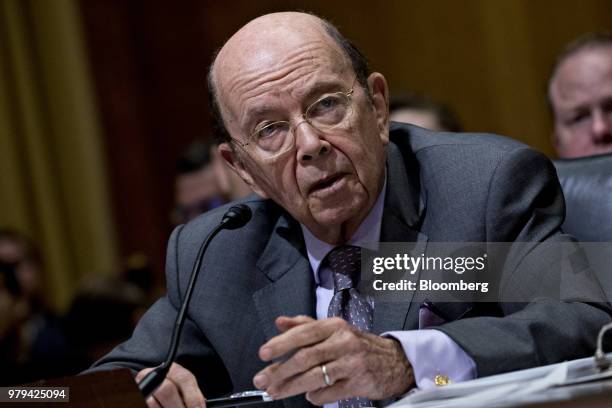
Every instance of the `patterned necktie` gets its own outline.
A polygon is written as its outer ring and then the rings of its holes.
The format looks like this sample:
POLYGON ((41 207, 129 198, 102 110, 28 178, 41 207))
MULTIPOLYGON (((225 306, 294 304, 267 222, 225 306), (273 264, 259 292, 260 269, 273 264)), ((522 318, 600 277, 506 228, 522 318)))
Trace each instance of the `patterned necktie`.
MULTIPOLYGON (((356 288, 359 279, 361 256, 361 248, 347 245, 335 248, 327 256, 328 265, 332 273, 334 284, 334 295, 330 303, 328 311, 328 317, 341 317, 357 328, 362 331, 371 332, 373 325, 373 310, 372 306, 368 301, 356 288)), ((359 397, 355 397, 338 401, 339 408, 359 408, 373 405, 368 399, 359 397)))

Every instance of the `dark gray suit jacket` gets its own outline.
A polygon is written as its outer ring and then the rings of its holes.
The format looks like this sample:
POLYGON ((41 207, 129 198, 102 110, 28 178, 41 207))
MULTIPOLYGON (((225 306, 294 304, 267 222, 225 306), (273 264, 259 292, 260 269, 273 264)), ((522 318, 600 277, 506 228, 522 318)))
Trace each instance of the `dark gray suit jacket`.
MULTIPOLYGON (((515 141, 492 135, 436 133, 412 126, 393 124, 387 162, 387 187, 380 241, 431 242, 501 242, 565 240, 559 229, 564 217, 564 202, 554 168, 544 156, 515 141)), ((252 389, 252 376, 266 365, 258 359, 258 348, 277 333, 273 320, 280 315, 315 315, 315 286, 298 223, 274 202, 253 196, 243 201, 253 210, 253 219, 242 229, 221 232, 209 247, 196 287, 178 354, 178 361, 196 375, 207 398, 252 389)), ((551 363, 592 354, 597 330, 611 319, 607 306, 538 299, 536 279, 527 272, 516 279, 521 290, 532 291, 534 301, 528 304, 457 304, 446 311, 453 321, 437 328, 450 336, 474 359, 480 376, 551 363)), ((154 304, 138 324, 133 337, 96 363, 99 368, 129 367, 135 370, 156 365, 164 359, 177 309, 181 302, 198 247, 226 211, 226 207, 208 213, 174 231, 169 241, 167 257, 167 295, 154 304)), ((376 302, 374 332, 417 329, 419 304, 410 297, 403 302, 376 302)), ((301 395, 284 401, 286 408, 306 407, 308 403, 301 395)))

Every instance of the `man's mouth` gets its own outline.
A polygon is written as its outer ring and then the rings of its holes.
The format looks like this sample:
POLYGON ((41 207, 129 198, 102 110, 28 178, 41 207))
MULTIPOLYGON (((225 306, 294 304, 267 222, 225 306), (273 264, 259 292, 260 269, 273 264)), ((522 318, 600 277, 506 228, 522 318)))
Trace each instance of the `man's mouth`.
POLYGON ((345 175, 343 172, 338 174, 332 175, 321 180, 317 182, 310 187, 309 194, 320 192, 324 191, 331 188, 341 180, 345 175))

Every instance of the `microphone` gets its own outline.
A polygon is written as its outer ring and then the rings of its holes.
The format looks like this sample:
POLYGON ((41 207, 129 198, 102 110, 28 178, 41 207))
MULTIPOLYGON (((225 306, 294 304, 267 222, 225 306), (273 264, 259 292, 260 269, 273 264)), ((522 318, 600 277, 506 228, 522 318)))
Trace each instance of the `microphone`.
POLYGON ((148 374, 138 383, 138 387, 145 399, 151 395, 164 380, 171 366, 175 359, 188 306, 190 302, 205 251, 212 240, 222 229, 236 229, 245 225, 251 218, 252 214, 250 208, 243 204, 238 204, 230 208, 223 216, 221 222, 217 225, 203 242, 198 251, 193 267, 184 299, 175 321, 174 329, 172 333, 171 341, 165 361, 148 374))
POLYGON ((245 225, 251 219, 252 215, 251 211, 249 207, 243 204, 240 204, 233 206, 226 212, 222 218, 220 225, 224 226, 223 229, 229 229, 231 230, 239 228, 245 225))

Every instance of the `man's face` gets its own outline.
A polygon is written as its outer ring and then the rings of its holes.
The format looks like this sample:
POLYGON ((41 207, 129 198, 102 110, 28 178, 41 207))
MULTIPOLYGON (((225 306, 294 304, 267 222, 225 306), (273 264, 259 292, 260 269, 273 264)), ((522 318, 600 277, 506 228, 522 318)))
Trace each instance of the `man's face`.
POLYGON ((243 149, 237 146, 233 152, 227 144, 221 153, 251 185, 258 194, 273 199, 317 236, 329 242, 338 242, 349 238, 368 213, 380 192, 384 177, 385 149, 388 139, 386 82, 380 74, 373 74, 368 81, 372 91, 373 103, 369 100, 365 89, 355 82, 355 75, 347 59, 325 34, 307 31, 298 33, 294 31, 280 36, 275 35, 258 41, 256 34, 249 38, 251 52, 245 52, 244 47, 235 46, 235 53, 220 54, 215 77, 226 125, 233 138, 245 142, 257 127, 266 121, 289 121, 294 127, 295 147, 272 162, 266 162, 253 153, 252 146, 243 149), (326 132, 320 132, 302 119, 302 115, 309 106, 324 94, 348 91, 354 84, 354 89, 351 99, 351 114, 343 125, 326 132), (252 44, 265 44, 258 50, 252 51, 252 44))
POLYGON ((221 204, 215 201, 219 201, 222 194, 213 169, 211 165, 209 164, 194 172, 181 174, 176 177, 175 182, 175 200, 177 213, 176 214, 176 223, 185 223, 210 209, 216 205, 221 204))
POLYGON ((40 293, 42 288, 42 281, 41 283, 42 274, 38 263, 28 258, 24 244, 18 240, 8 239, 0 239, 0 261, 3 262, 16 265, 15 272, 15 276, 22 295, 29 298, 37 297, 40 293))
POLYGON ((567 158, 579 157, 612 152, 612 46, 600 46, 579 51, 575 54, 568 57, 560 66, 551 84, 550 91, 550 96, 555 118, 555 143, 559 156, 567 158))
POLYGON ((440 123, 437 116, 433 112, 423 109, 401 108, 394 111, 390 114, 390 120, 393 121, 407 123, 435 131, 446 131, 440 123))

